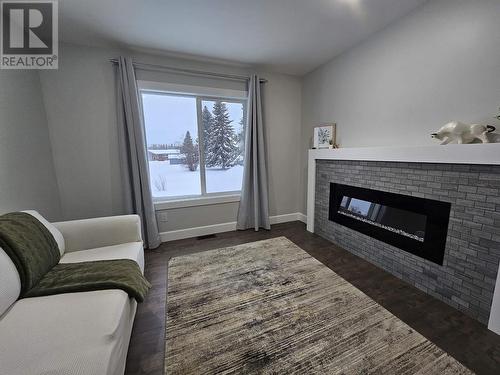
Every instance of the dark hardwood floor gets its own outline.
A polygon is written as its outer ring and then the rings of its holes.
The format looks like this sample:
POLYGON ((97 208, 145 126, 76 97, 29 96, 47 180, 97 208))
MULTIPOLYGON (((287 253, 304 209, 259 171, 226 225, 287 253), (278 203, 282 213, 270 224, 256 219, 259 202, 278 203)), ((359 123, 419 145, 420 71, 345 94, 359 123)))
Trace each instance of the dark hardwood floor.
POLYGON ((182 254, 197 252, 280 236, 284 236, 288 238, 387 309, 477 374, 500 374, 500 337, 487 329, 485 326, 442 302, 433 298, 366 261, 334 245, 321 237, 307 232, 303 223, 296 222, 274 225, 270 231, 260 231, 228 232, 204 240, 188 239, 166 243, 156 250, 146 252, 146 276, 153 286, 145 302, 139 305, 129 348, 126 371, 127 375, 149 374, 162 375, 164 364, 164 343, 167 266, 169 258, 182 254))

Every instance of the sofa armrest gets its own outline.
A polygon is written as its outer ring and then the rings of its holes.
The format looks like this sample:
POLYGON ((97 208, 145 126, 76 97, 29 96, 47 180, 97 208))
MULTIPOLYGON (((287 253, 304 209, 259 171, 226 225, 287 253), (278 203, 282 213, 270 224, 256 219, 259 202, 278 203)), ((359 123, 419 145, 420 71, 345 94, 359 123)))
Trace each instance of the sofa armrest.
POLYGON ((108 246, 131 242, 138 242, 142 241, 140 219, 138 215, 124 215, 118 216, 96 218, 52 223, 62 234, 64 238, 66 246, 66 252, 70 252, 108 246))

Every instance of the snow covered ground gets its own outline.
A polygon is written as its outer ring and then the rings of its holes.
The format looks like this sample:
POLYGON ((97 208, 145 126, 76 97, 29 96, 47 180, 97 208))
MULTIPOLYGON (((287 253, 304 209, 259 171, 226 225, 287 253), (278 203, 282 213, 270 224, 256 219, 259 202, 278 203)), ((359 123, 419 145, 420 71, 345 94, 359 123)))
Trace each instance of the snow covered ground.
POLYGON ((206 183, 207 193, 225 192, 236 191, 240 191, 241 189, 243 173, 243 166, 238 165, 231 168, 224 170, 217 168, 206 168, 206 183))
MULTIPOLYGON (((167 161, 149 161, 149 165, 151 178, 151 185, 153 197, 172 197, 179 196, 200 195, 201 191, 200 172, 199 168, 193 172, 189 171, 184 165, 172 165, 167 161)), ((207 192, 211 193, 235 191, 241 190, 241 186, 243 173, 243 167, 238 165, 228 169, 224 170, 217 168, 206 168, 206 175, 207 192)))

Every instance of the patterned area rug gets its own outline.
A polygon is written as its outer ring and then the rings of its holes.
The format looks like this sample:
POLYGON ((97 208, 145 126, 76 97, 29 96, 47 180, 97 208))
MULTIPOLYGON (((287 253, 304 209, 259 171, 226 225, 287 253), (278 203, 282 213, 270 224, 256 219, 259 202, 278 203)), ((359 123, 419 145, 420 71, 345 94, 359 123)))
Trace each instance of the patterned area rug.
POLYGON ((169 262, 167 306, 166 351, 165 366, 166 374, 439 374, 471 374, 472 372, 360 291, 284 237, 174 258, 169 262))

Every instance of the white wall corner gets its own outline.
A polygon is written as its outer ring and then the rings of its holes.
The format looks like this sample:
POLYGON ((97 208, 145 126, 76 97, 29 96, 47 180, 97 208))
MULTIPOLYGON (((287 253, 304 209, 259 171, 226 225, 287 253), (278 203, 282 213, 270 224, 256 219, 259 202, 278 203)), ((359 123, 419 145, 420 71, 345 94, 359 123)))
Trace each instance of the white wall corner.
POLYGON ((307 224, 307 215, 306 215, 302 213, 297 213, 297 220, 298 220, 306 224, 307 224))
POLYGON ((497 275, 496 284, 493 297, 490 313, 488 327, 489 329, 499 335, 500 335, 500 264, 499 269, 497 275))

